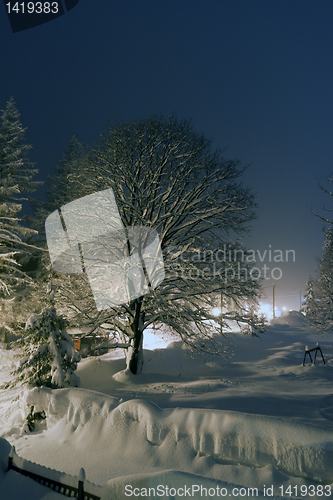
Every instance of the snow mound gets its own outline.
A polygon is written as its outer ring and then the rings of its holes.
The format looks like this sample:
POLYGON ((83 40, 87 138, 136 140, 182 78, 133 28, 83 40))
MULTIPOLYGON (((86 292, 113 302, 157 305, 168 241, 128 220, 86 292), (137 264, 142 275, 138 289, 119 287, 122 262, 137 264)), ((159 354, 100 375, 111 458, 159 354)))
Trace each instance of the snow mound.
POLYGON ((161 410, 156 406, 145 402, 129 401, 120 405, 114 410, 115 418, 118 411, 122 418, 138 422, 145 428, 147 441, 158 446, 162 445, 168 434, 172 433, 176 444, 184 438, 190 441, 195 453, 204 456, 210 456, 217 462, 227 462, 259 467, 263 467, 270 464, 281 470, 290 474, 306 477, 319 481, 333 481, 333 444, 331 440, 332 436, 330 432, 324 432, 319 428, 301 425, 276 418, 221 410, 211 411, 196 409, 188 409, 161 410))
MULTIPOLYGON (((163 493, 163 498, 177 500, 189 495, 193 498, 211 497, 215 494, 219 497, 237 493, 247 500, 253 497, 253 488, 241 486, 236 484, 182 471, 166 470, 160 472, 122 476, 108 481, 103 487, 95 485, 85 480, 85 490, 98 496, 103 500, 124 500, 124 495, 137 497, 141 494, 140 498, 146 496, 154 494, 153 498, 160 497, 163 493)), ((12 471, 7 472, 8 457, 11 447, 7 440, 0 438, 0 467, 1 489, 1 500, 13 500, 13 498, 25 498, 25 500, 60 500, 63 496, 37 483, 31 479, 12 471)), ((72 486, 76 487, 79 479, 22 459, 14 454, 14 461, 15 465, 35 473, 72 486)), ((256 488, 255 494, 256 498, 263 499, 265 495, 256 488)), ((272 500, 277 500, 281 497, 271 496, 272 500)))
MULTIPOLYGON (((49 421, 48 426, 56 431, 62 442, 74 447, 77 440, 84 441, 88 450, 110 449, 117 456, 127 457, 141 467, 141 456, 147 457, 147 473, 155 469, 157 461, 160 465, 170 463, 172 456, 176 467, 182 470, 182 465, 188 461, 190 457, 205 458, 217 464, 244 465, 251 467, 263 467, 270 465, 285 473, 321 482, 333 481, 333 452, 332 433, 314 426, 275 417, 220 410, 192 409, 160 409, 157 405, 141 400, 132 400, 119 404, 114 398, 82 389, 67 389, 53 390, 43 388, 30 390, 24 397, 27 405, 34 405, 37 410, 45 410, 49 421)), ((135 467, 131 472, 136 473, 135 467)))
POLYGON ((6 350, 5 345, 1 343, 0 344, 0 359, 1 371, 3 372, 4 370, 11 371, 15 369, 19 366, 20 362, 19 358, 15 356, 17 356, 18 351, 6 350))
POLYGON ((77 422, 77 427, 79 424, 84 425, 96 415, 102 419, 112 411, 114 407, 118 405, 118 401, 116 398, 92 391, 76 388, 74 389, 68 388, 52 390, 52 389, 43 387, 39 388, 36 387, 26 391, 22 397, 23 401, 22 405, 27 407, 34 406, 35 411, 45 411, 51 424, 65 418, 67 423, 73 421, 77 422))
POLYGON ((301 312, 297 311, 290 311, 285 313, 279 317, 271 320, 269 325, 287 325, 294 328, 302 328, 307 327, 308 329, 308 326, 306 318, 301 312))
MULTIPOLYGON (((105 487, 105 499, 126 498, 124 487, 129 483, 135 488, 155 487, 160 484, 179 487, 199 484, 208 488, 227 483, 230 497, 230 487, 240 485, 245 488, 258 487, 260 497, 266 485, 274 485, 274 496, 280 492, 280 488, 309 486, 317 481, 333 483, 332 437, 333 429, 333 348, 327 336, 313 334, 306 328, 277 323, 269 327, 268 332, 256 338, 236 334, 230 339, 235 355, 227 362, 215 357, 197 358, 179 343, 170 344, 167 349, 145 350, 144 373, 134 376, 126 371, 123 354, 113 351, 100 357, 84 358, 78 368, 83 387, 54 390, 43 388, 24 391, 23 386, 0 391, 1 436, 15 445, 18 455, 24 459, 76 477, 83 466, 87 481, 105 487), (320 342, 326 361, 301 366, 305 345, 311 345, 320 342), (27 432, 26 418, 32 405, 36 411, 45 411, 47 419, 33 432, 27 432)), ((0 500, 47 500, 58 498, 54 492, 48 491, 11 471, 0 476, 0 500)), ((14 351, 0 349, 1 382, 9 382, 16 360, 14 351)), ((300 324, 304 318, 288 313, 289 323, 300 324)), ((242 489, 241 497, 248 498, 242 489)), ((163 497, 178 498, 175 494, 163 497)))
MULTIPOLYGON (((140 498, 147 497, 157 498, 161 497, 174 500, 181 500, 185 497, 198 498, 213 498, 227 496, 231 496, 231 492, 238 493, 246 500, 253 499, 252 488, 246 488, 218 480, 179 471, 170 470, 160 473, 126 476, 114 479, 108 482, 104 488, 102 500, 124 500, 124 493, 128 496, 138 496, 141 494, 140 498)), ((258 491, 255 497, 261 499, 265 498, 264 494, 258 491)), ((278 498, 270 496, 274 500, 278 498)))

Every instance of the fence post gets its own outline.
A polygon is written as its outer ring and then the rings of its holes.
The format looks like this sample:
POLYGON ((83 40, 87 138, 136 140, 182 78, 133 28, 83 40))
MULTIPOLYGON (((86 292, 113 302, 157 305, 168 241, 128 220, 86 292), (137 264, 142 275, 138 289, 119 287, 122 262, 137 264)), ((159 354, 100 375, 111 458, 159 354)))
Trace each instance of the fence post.
POLYGON ((85 473, 84 468, 81 468, 79 473, 78 480, 78 500, 84 500, 84 485, 85 473))
POLYGON ((8 458, 8 465, 7 472, 12 468, 14 453, 15 455, 15 446, 13 445, 12 444, 11 448, 8 458))

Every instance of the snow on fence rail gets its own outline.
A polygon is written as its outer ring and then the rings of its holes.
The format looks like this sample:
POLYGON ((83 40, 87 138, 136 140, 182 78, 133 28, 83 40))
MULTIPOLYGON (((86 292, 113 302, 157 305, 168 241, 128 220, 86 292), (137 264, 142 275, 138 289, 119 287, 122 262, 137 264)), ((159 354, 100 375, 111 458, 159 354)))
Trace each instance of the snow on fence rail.
POLYGON ((76 498, 79 500, 101 500, 102 487, 89 482, 85 480, 85 473, 83 468, 81 468, 78 478, 40 465, 21 458, 16 454, 14 445, 12 446, 8 458, 8 471, 13 470, 25 476, 29 477, 44 486, 48 487, 56 492, 68 497, 76 498), (90 491, 85 491, 84 488, 88 488, 90 491))

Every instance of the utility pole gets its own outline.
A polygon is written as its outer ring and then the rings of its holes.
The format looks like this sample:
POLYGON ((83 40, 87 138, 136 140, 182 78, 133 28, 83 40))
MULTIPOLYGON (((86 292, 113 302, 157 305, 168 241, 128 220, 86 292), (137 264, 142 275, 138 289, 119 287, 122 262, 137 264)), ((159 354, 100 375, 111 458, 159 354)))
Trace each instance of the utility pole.
POLYGON ((302 308, 302 290, 299 291, 300 295, 300 312, 302 308))
POLYGON ((275 285, 273 282, 273 319, 275 319, 275 285))

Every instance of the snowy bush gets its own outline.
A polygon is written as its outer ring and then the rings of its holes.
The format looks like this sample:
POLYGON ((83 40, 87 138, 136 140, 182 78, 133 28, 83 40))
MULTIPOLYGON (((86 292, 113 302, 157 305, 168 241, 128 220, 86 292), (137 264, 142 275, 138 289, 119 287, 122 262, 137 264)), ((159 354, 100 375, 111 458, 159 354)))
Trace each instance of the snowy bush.
POLYGON ((78 387, 80 384, 80 378, 74 373, 80 360, 80 354, 76 351, 72 340, 66 330, 65 320, 57 315, 54 305, 43 310, 40 314, 31 316, 26 324, 26 330, 27 334, 23 340, 23 347, 24 357, 19 368, 13 373, 20 374, 17 380, 25 382, 32 386, 44 386, 54 388, 60 388, 66 386, 73 386, 78 387))
POLYGON ((35 412, 34 410, 34 406, 30 406, 30 412, 27 417, 26 420, 29 431, 32 432, 35 430, 36 424, 46 419, 46 416, 44 411, 39 412, 35 412))

